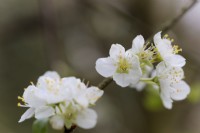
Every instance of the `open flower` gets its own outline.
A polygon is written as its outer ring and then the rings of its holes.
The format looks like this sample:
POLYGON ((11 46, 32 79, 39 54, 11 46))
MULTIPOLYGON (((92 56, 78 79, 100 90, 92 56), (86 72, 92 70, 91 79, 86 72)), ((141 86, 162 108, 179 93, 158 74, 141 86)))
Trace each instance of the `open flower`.
POLYGON ((112 76, 114 81, 119 85, 122 87, 125 87, 131 84, 136 84, 139 80, 142 75, 142 72, 140 67, 140 63, 138 57, 130 51, 125 51, 124 47, 122 45, 118 44, 114 44, 111 46, 110 53, 109 51, 110 56, 106 58, 101 58, 96 61, 96 69, 98 73, 105 77, 110 77, 112 76))
POLYGON ((60 103, 57 107, 56 105, 56 115, 51 118, 50 121, 51 124, 54 129, 62 129, 65 125, 66 127, 67 128, 71 128, 71 126, 76 125, 83 128, 87 129, 92 128, 96 125, 97 119, 97 115, 95 111, 91 109, 87 108, 91 105, 94 105, 97 100, 103 95, 103 91, 99 89, 96 87, 88 87, 78 79, 74 77, 70 77, 66 78, 63 78, 64 84, 65 87, 71 91, 70 96, 71 94, 71 99, 66 100, 64 103, 60 103))
POLYGON ((81 127, 86 129, 94 127, 96 124, 97 119, 97 115, 95 111, 89 108, 89 106, 94 105, 97 100, 103 95, 103 91, 93 86, 88 88, 81 80, 74 77, 70 77, 62 78, 55 72, 46 72, 44 75, 40 76, 36 85, 31 85, 26 88, 22 97, 17 97, 25 104, 17 104, 22 107, 27 107, 29 108, 22 116, 19 122, 21 122, 34 116, 36 119, 40 119, 49 118, 51 124, 54 129, 61 129, 65 127, 70 129, 72 125, 77 125, 81 127))
POLYGON ((96 125, 97 121, 97 115, 95 111, 91 109, 87 108, 82 108, 74 102, 70 103, 65 102, 67 103, 61 104, 56 107, 56 116, 55 114, 52 118, 51 116, 50 122, 53 128, 59 130, 63 129, 64 127, 64 126, 69 129, 74 125, 76 125, 85 129, 89 129, 94 127, 96 125))
POLYGON ((60 77, 56 72, 51 72, 49 71, 44 74, 45 75, 40 76, 36 85, 31 85, 26 88, 24 92, 23 97, 19 97, 24 103, 24 105, 18 104, 19 106, 24 107, 29 107, 29 109, 24 113, 19 121, 20 122, 21 122, 34 116, 34 114, 36 119, 40 119, 47 118, 55 114, 55 111, 52 105, 57 103, 62 102, 67 98, 69 97, 69 91, 63 87, 65 86, 62 85, 62 81, 60 77))
POLYGON ((150 45, 147 49, 147 46, 148 44, 145 45, 145 41, 142 35, 139 35, 135 37, 132 42, 132 48, 130 50, 139 57, 140 61, 144 61, 144 60, 148 62, 150 62, 153 58, 154 51, 152 49, 154 48, 151 46, 150 45))
POLYGON ((190 91, 190 88, 186 82, 182 80, 184 77, 184 73, 182 69, 183 68, 178 67, 174 67, 168 66, 163 62, 162 62, 158 64, 156 68, 156 76, 157 76, 160 87, 160 95, 163 103, 166 108, 170 109, 172 108, 172 104, 173 100, 182 100, 186 98, 190 91))
POLYGON ((172 46, 171 44, 171 40, 170 40, 166 38, 161 38, 161 32, 158 32, 154 37, 154 42, 158 52, 159 58, 161 58, 161 60, 162 60, 168 65, 175 67, 183 67, 185 64, 186 63, 185 58, 180 55, 178 55, 178 52, 182 50, 180 49, 179 49, 177 45, 172 46))

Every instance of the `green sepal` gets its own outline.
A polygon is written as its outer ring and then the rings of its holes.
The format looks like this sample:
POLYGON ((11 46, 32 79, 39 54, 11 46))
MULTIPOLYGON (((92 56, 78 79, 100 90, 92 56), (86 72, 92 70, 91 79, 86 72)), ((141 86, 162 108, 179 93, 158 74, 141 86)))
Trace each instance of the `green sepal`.
POLYGON ((32 133, 47 133, 47 131, 48 119, 41 119, 39 120, 35 120, 32 126, 32 133))

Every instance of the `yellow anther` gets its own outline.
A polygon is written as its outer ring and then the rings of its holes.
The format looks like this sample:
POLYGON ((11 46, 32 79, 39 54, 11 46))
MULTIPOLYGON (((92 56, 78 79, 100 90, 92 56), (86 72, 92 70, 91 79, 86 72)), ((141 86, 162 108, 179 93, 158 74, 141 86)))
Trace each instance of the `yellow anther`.
POLYGON ((20 103, 18 103, 17 106, 20 107, 23 105, 20 103))
POLYGON ((24 102, 25 101, 23 97, 19 96, 18 95, 18 100, 20 100, 24 102))
POLYGON ((121 57, 118 63, 117 73, 128 73, 130 68, 131 68, 131 64, 126 60, 128 59, 122 58, 121 57))
POLYGON ((174 42, 174 39, 169 40, 172 42, 174 42))
POLYGON ((162 37, 164 38, 168 38, 168 36, 170 35, 166 34, 162 37))
POLYGON ((181 47, 180 49, 178 45, 174 45, 173 48, 173 53, 176 54, 182 51, 181 47))

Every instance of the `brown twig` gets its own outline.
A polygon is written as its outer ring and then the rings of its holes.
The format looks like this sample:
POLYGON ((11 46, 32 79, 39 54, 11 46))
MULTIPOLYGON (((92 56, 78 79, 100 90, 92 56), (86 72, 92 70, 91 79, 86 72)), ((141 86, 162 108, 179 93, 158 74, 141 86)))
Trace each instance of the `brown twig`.
POLYGON ((64 133, 72 133, 76 127, 75 125, 73 126, 69 129, 68 130, 65 126, 64 130, 64 133))
POLYGON ((110 76, 109 78, 105 78, 100 84, 99 82, 98 88, 102 90, 104 90, 113 80, 110 76))
MULTIPOLYGON (((160 28, 159 30, 162 30, 162 33, 166 33, 167 32, 177 24, 177 22, 179 22, 182 17, 191 9, 195 6, 194 5, 199 1, 197 0, 192 0, 192 3, 187 7, 182 8, 182 12, 177 16, 170 21, 165 25, 160 28)), ((152 42, 153 38, 153 36, 152 34, 149 38, 148 40, 147 38, 147 42, 152 42)))

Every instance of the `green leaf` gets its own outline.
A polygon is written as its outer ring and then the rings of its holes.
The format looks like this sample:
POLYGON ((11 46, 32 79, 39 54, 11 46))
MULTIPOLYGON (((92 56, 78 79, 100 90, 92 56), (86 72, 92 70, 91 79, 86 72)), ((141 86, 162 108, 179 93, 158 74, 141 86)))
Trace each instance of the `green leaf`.
POLYGON ((144 104, 143 102, 145 108, 150 111, 156 112, 157 111, 161 111, 159 110, 163 109, 163 107, 162 102, 160 98, 159 91, 153 88, 152 86, 148 85, 146 89, 145 88, 145 92, 146 92, 143 100, 144 104))
POLYGON ((47 129, 48 119, 43 119, 39 120, 35 120, 33 124, 32 129, 33 133, 47 133, 47 129))
POLYGON ((198 103, 200 100, 200 83, 194 83, 193 85, 192 83, 191 90, 191 91, 188 97, 188 100, 193 103, 198 103))

